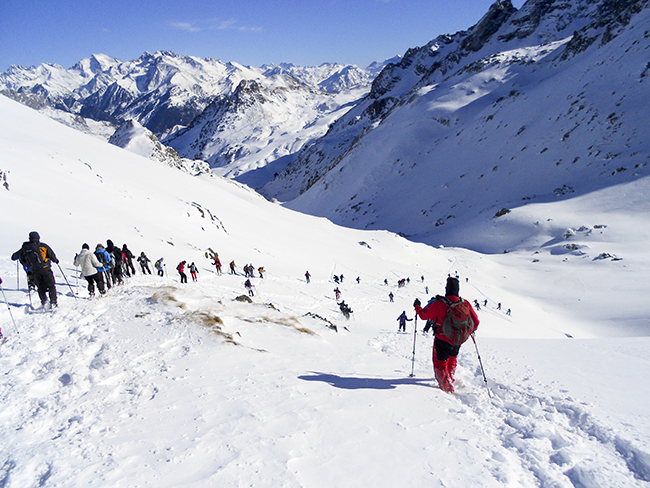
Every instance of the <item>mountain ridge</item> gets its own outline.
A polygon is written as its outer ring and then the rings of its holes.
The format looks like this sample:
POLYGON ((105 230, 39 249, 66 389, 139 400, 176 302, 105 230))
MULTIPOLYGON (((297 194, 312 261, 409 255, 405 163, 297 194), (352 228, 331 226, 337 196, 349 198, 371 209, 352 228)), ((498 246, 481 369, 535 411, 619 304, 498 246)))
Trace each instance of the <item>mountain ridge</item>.
POLYGON ((568 198, 647 174, 648 145, 640 133, 649 121, 641 106, 649 91, 643 75, 648 63, 644 59, 650 25, 647 1, 583 1, 571 3, 548 0, 530 0, 518 11, 510 10, 508 1, 500 2, 474 28, 448 36, 440 36, 423 47, 409 50, 399 64, 389 64, 375 80, 369 95, 334 123, 326 135, 302 150, 291 164, 261 190, 268 197, 284 201, 292 209, 325 217, 341 225, 367 229, 387 229, 429 244, 457 245, 487 252, 505 251, 467 236, 458 240, 458 231, 467 226, 477 235, 489 234, 497 211, 555 198, 568 198), (493 203, 479 208, 468 208, 469 195, 486 191, 493 203), (512 175, 527 173, 525 180, 512 175))

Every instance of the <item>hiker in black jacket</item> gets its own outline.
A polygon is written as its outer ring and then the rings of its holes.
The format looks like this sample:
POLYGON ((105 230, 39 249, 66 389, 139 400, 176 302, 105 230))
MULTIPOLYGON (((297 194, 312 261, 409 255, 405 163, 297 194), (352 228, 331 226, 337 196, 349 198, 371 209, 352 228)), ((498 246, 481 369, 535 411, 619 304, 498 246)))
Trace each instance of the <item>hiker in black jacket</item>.
POLYGON ((60 263, 54 252, 47 244, 40 242, 40 235, 34 231, 29 233, 29 241, 24 242, 20 250, 13 254, 12 259, 16 256, 21 262, 29 267, 33 276, 42 305, 45 307, 49 294, 50 304, 52 308, 57 306, 57 294, 55 284, 55 279, 51 267, 51 262, 60 263))
POLYGON ((115 262, 112 271, 113 284, 119 285, 124 283, 123 276, 123 255, 122 250, 114 245, 113 241, 109 239, 107 242, 106 251, 113 257, 115 262))

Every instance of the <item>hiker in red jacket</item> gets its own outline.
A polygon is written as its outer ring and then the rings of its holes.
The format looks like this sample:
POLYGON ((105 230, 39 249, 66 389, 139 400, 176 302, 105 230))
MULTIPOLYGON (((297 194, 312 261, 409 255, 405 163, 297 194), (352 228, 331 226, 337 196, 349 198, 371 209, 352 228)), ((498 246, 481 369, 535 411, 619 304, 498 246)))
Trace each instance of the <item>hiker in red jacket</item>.
POLYGON ((185 259, 179 263, 177 267, 177 271, 179 272, 181 283, 187 283, 187 276, 184 271, 186 263, 185 259))
POLYGON ((435 337, 433 348, 433 363, 435 375, 440 387, 443 391, 453 393, 454 389, 453 385, 458 353, 463 342, 478 328, 479 320, 477 315, 470 303, 459 297, 459 282, 457 278, 448 277, 446 285, 445 297, 438 296, 423 309, 419 300, 415 300, 414 305, 415 311, 422 320, 431 320, 434 324, 435 337), (448 314, 451 308, 452 313, 448 314))

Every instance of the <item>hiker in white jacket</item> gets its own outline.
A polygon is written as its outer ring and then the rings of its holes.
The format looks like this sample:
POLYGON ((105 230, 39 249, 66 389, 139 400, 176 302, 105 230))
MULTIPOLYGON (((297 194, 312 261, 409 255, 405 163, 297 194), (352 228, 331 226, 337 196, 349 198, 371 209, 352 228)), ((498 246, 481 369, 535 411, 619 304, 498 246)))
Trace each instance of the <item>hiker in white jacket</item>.
POLYGON ((95 291, 95 283, 101 295, 105 295, 105 289, 103 275, 98 269, 104 268, 102 264, 97 258, 89 249, 89 244, 83 243, 81 252, 75 256, 74 265, 81 267, 81 276, 87 280, 88 284, 88 289, 90 297, 94 297, 95 291))

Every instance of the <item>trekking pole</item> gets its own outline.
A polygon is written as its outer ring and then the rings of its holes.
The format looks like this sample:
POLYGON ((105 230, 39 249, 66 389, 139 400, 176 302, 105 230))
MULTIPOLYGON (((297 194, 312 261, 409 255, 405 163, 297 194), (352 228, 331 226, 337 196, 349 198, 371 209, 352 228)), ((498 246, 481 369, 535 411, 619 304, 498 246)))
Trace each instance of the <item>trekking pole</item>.
POLYGON ((3 288, 2 285, 2 280, 0 277, 0 289, 2 292, 3 297, 5 302, 6 302, 8 310, 14 326, 15 332, 16 330, 17 335, 19 335, 19 331, 18 330, 12 313, 3 288))
POLYGON ((416 346, 417 326, 417 311, 415 315, 414 332, 413 350, 412 363, 412 369, 411 373, 408 377, 414 377, 414 365, 416 346))
POLYGON ((56 263, 59 269, 71 291, 75 299, 77 299, 77 297, 69 282, 65 274, 59 264, 60 263, 56 263))
POLYGON ((20 288, 19 281, 19 262, 17 259, 16 263, 17 269, 17 290, 21 289, 20 288))
POLYGON ((474 333, 472 333, 471 336, 473 341, 475 345, 476 350, 479 363, 482 373, 484 381, 488 394, 489 398, 491 398, 491 394, 489 389, 487 380, 482 363, 482 361, 479 352, 476 340, 475 341, 474 333))

